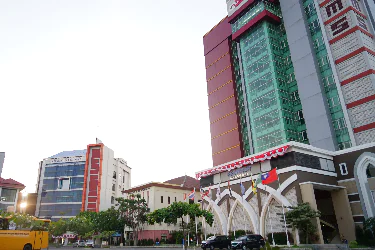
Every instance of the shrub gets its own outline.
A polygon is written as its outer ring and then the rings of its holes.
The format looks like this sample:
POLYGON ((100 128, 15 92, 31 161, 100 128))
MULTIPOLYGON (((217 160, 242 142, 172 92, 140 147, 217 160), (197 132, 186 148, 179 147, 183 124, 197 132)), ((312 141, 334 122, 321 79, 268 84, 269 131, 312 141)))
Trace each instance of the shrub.
MULTIPOLYGON (((276 245, 287 245, 287 240, 285 232, 276 232, 274 233, 273 234, 274 240, 276 245)), ((272 237, 272 233, 269 233, 267 236, 268 242, 273 243, 272 237)), ((293 242, 293 237, 291 233, 289 232, 288 231, 289 242, 293 242)))
POLYGON ((349 246, 349 248, 356 248, 358 245, 357 241, 350 241, 349 246))

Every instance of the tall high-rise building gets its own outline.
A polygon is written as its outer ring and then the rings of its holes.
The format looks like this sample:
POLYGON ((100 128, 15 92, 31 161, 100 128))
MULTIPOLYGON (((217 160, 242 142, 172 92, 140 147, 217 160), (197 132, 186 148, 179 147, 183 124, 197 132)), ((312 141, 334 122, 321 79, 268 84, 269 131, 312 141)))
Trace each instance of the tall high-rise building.
POLYGON ((204 36, 204 47, 211 132, 213 165, 215 166, 266 150, 272 147, 291 141, 301 142, 326 150, 335 151, 375 141, 375 64, 374 17, 375 5, 373 1, 361 0, 289 0, 285 1, 269 0, 227 0, 228 15, 204 36))
POLYGON ((61 218, 69 218, 75 216, 81 211, 103 211, 115 205, 115 199, 122 196, 122 191, 129 188, 131 184, 131 170, 126 161, 120 158, 114 158, 114 152, 98 140, 97 143, 88 145, 86 150, 65 151, 45 159, 40 163, 37 188, 38 195, 35 216, 43 218, 50 218, 54 220, 61 218))
POLYGON ((203 230, 209 234, 226 234, 239 229, 253 231, 271 239, 273 234, 288 231, 295 236, 288 239, 288 243, 296 244, 307 242, 298 233, 285 227, 282 214, 292 206, 307 202, 312 208, 321 211, 321 217, 315 220, 318 237, 309 241, 315 243, 339 243, 344 236, 348 241, 356 239, 355 228, 375 215, 375 48, 374 37, 375 1, 365 0, 227 0, 228 15, 204 36, 204 48, 212 142, 213 167, 196 172, 202 190, 211 192, 211 197, 204 196, 203 208, 213 213, 215 223, 203 230), (253 188, 256 178, 262 178, 262 183, 253 188))

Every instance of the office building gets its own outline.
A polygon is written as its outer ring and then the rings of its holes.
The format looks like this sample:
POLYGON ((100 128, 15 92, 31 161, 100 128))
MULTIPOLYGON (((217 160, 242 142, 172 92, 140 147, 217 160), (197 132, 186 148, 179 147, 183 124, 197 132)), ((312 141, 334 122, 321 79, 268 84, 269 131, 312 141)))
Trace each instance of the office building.
POLYGON ((65 151, 45 159, 40 164, 37 190, 38 196, 35 216, 43 218, 51 218, 54 220, 61 218, 69 218, 75 216, 81 211, 100 211, 105 210, 115 205, 115 198, 123 196, 121 192, 130 186, 131 170, 126 161, 120 158, 114 158, 114 152, 102 143, 88 145, 86 150, 65 151))
MULTIPOLYGON (((196 176, 206 190, 211 187, 213 198, 205 197, 205 208, 214 212, 216 224, 207 230, 213 233, 227 233, 231 231, 247 229, 265 236, 272 232, 285 232, 280 215, 280 205, 289 206, 308 201, 312 207, 322 211, 323 216, 315 221, 319 236, 318 243, 329 242, 340 243, 340 233, 349 240, 355 240, 354 225, 361 225, 364 219, 374 216, 373 182, 372 178, 375 134, 375 83, 374 2, 366 0, 227 0, 228 16, 224 18, 203 37, 212 147, 213 167, 197 172, 196 176), (281 184, 260 185, 256 195, 250 188, 252 178, 277 168, 281 184), (217 187, 221 189, 221 197, 215 197, 217 187), (240 189, 240 181, 245 187, 245 194, 240 189), (229 197, 229 190, 233 190, 233 195, 229 197)), ((299 235, 294 235, 295 244, 300 241, 299 235)))
POLYGON ((252 0, 228 1, 228 15, 203 37, 212 141, 212 154, 214 166, 262 151, 274 146, 293 141, 309 144, 316 147, 332 151, 344 149, 374 141, 375 129, 374 111, 375 105, 375 84, 373 59, 375 54, 373 35, 372 9, 366 6, 374 4, 370 1, 345 0, 331 1, 314 0, 266 1, 256 1, 252 0))

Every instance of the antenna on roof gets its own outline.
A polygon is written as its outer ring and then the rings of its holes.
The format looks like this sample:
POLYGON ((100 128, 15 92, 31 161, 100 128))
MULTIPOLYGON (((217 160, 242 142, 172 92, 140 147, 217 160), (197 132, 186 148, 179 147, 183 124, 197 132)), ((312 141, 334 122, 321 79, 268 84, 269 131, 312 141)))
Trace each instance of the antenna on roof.
POLYGON ((184 187, 186 180, 187 176, 185 172, 185 175, 183 183, 182 182, 181 187, 184 187))

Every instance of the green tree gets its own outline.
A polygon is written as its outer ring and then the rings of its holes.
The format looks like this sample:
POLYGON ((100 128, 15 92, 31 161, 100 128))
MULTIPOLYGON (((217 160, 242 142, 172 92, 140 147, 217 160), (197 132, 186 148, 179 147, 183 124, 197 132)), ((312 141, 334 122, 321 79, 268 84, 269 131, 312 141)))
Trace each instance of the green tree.
POLYGON ((138 244, 138 236, 140 231, 143 224, 147 222, 147 214, 150 210, 148 207, 146 200, 142 198, 140 194, 132 195, 131 194, 130 199, 120 198, 116 198, 118 209, 121 226, 123 228, 126 226, 132 229, 133 233, 134 241, 134 245, 137 246, 138 244))
POLYGON ((294 207, 288 207, 290 210, 285 213, 286 220, 288 227, 290 227, 294 229, 297 229, 305 235, 306 241, 306 245, 308 242, 309 236, 315 234, 317 229, 315 225, 313 224, 312 219, 316 218, 321 216, 321 212, 313 210, 310 206, 309 203, 301 203, 294 207))
POLYGON ((81 216, 77 216, 68 220, 67 225, 67 231, 69 231, 73 232, 77 235, 81 237, 82 237, 86 236, 89 232, 93 231, 94 227, 94 226, 93 222, 89 219, 85 217, 81 216))
POLYGON ((38 221, 36 217, 26 214, 22 213, 4 212, 3 211, 0 215, 2 217, 9 217, 9 221, 10 223, 14 223, 16 227, 16 229, 20 229, 37 230, 47 230, 47 229, 42 221, 38 221))
MULTIPOLYGON (((187 225, 184 221, 184 217, 188 215, 191 218, 197 218, 204 217, 207 223, 211 226, 213 223, 213 214, 205 210, 201 210, 199 204, 194 203, 190 204, 185 202, 175 202, 166 208, 158 209, 151 213, 147 217, 148 223, 152 225, 158 223, 177 224, 179 219, 181 220, 181 224, 182 228, 183 238, 186 239, 186 233, 187 225)), ((186 245, 186 241, 185 242, 186 245)))
POLYGON ((66 220, 61 219, 55 222, 52 221, 49 225, 49 235, 52 236, 60 236, 66 233, 68 225, 66 220))

